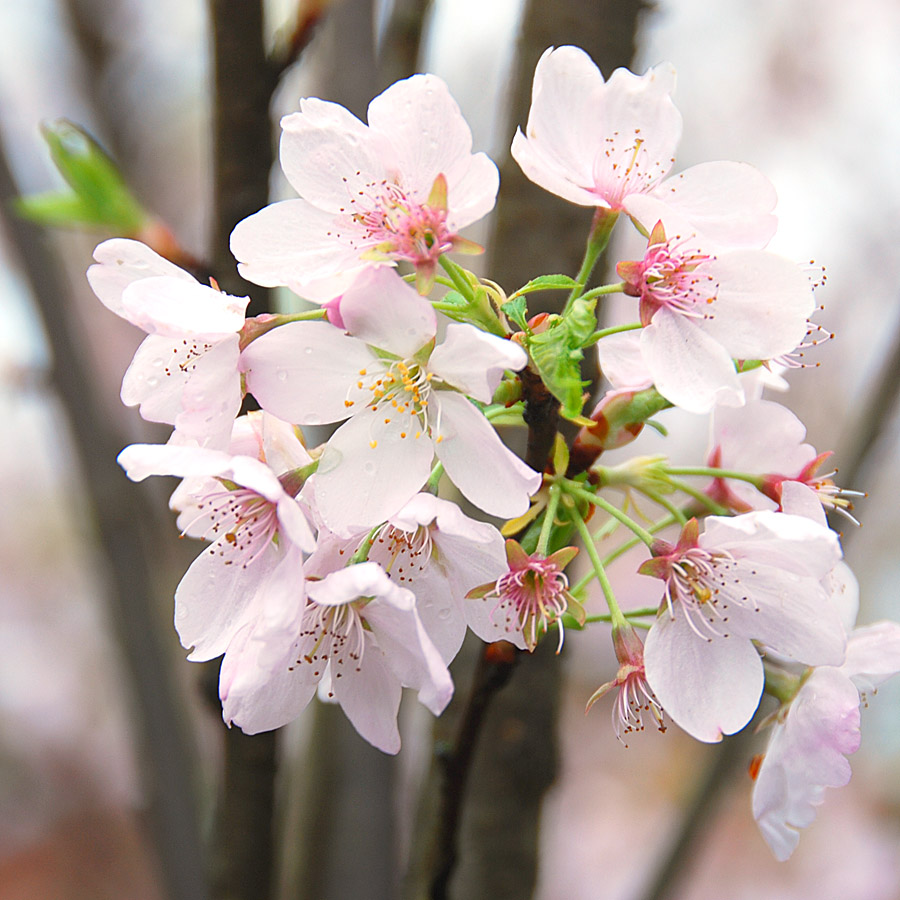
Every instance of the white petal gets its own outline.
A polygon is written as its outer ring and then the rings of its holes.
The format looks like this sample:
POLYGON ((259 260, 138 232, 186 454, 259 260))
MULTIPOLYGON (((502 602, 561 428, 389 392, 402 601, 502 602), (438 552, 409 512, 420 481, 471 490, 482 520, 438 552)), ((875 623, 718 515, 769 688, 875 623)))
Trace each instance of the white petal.
POLYGON ((426 433, 412 432, 415 422, 406 432, 394 419, 386 424, 384 412, 366 409, 342 425, 330 439, 321 457, 315 480, 315 493, 318 510, 329 529, 343 535, 386 521, 419 491, 430 475, 434 449, 426 433))
POLYGON ((395 604, 408 610, 413 609, 414 601, 412 595, 393 584, 381 566, 373 562, 364 562, 337 570, 320 581, 310 583, 308 587, 309 596, 318 604, 326 606, 337 606, 352 602, 362 597, 390 597, 395 604))
POLYGON ((664 612, 650 630, 644 648, 645 668, 648 682, 667 714, 684 730, 700 741, 718 742, 723 735, 738 732, 752 717, 759 703, 764 683, 763 665, 750 640, 735 637, 702 639, 692 630, 682 610, 676 609, 674 620, 664 612))
POLYGON ((220 335, 239 331, 244 325, 246 308, 250 297, 237 298, 192 281, 165 276, 140 279, 126 287, 122 295, 122 303, 127 319, 147 332, 168 336, 174 339, 189 335, 220 335))
POLYGON ((167 276, 181 279, 189 283, 197 284, 196 280, 187 272, 157 254, 144 244, 130 239, 115 238, 103 242, 96 247, 94 255, 97 264, 88 268, 87 277, 91 287, 97 296, 111 311, 124 318, 130 318, 122 306, 122 292, 130 284, 141 279, 157 276, 167 276))
POLYGON ((374 599, 362 610, 363 617, 371 628, 380 647, 384 652, 387 664, 403 685, 417 690, 419 701, 437 716, 441 713, 451 698, 453 691, 452 679, 438 651, 428 636, 414 608, 412 594, 407 591, 411 605, 407 609, 395 602, 393 596, 374 599))
POLYGON ((301 111, 284 117, 281 122, 282 130, 280 157, 282 167, 288 180, 301 197, 320 209, 334 214, 343 213, 352 214, 359 199, 363 199, 388 176, 391 161, 381 140, 371 134, 370 129, 345 109, 337 104, 313 98, 301 100, 301 111))
POLYGON ((443 342, 436 347, 429 360, 429 369, 445 382, 483 403, 489 403, 503 375, 506 370, 518 371, 526 365, 528 358, 523 348, 511 341, 484 332, 470 325, 457 323, 448 326, 443 342))
POLYGON ((465 497, 482 510, 496 516, 510 518, 523 514, 529 508, 529 498, 541 486, 542 476, 526 465, 502 443, 496 432, 476 407, 464 397, 451 391, 441 391, 439 400, 441 413, 439 436, 435 434, 435 451, 443 464, 448 476, 465 497))
POLYGON ((882 621, 869 626, 856 629, 851 635, 848 641, 846 659, 840 670, 850 678, 860 691, 872 692, 882 683, 900 671, 900 624, 888 621, 882 621))
POLYGON ((649 230, 658 220, 666 218, 666 210, 671 209, 688 220, 694 228, 718 247, 763 248, 775 232, 777 221, 772 213, 777 199, 773 186, 765 176, 749 164, 729 161, 715 161, 697 165, 659 184, 649 196, 631 197, 626 204, 626 210, 649 230))
POLYGON ((207 548, 197 557, 183 577, 175 593, 175 626, 184 647, 193 649, 187 659, 201 661, 212 659, 225 652, 238 629, 248 620, 248 616, 256 601, 256 594, 262 584, 280 561, 280 555, 274 544, 270 544, 263 554, 250 565, 245 567, 234 559, 236 550, 223 538, 207 548))
POLYGON ((412 356, 435 336, 436 318, 433 307, 410 286, 392 269, 381 267, 364 270, 341 298, 340 313, 348 332, 365 343, 405 358, 412 356))
POLYGON ((698 271, 712 276, 719 285, 717 297, 705 310, 706 316, 701 323, 703 330, 724 346, 731 356, 740 359, 768 359, 788 353, 795 349, 805 336, 808 318, 815 306, 811 284, 807 276, 796 263, 765 251, 748 250, 725 253, 703 265, 698 271))
POLYGON ((779 861, 784 861, 791 855, 799 840, 798 830, 811 824, 823 799, 825 787, 839 787, 849 782, 851 771, 845 756, 859 747, 859 696, 853 684, 836 669, 827 667, 814 671, 792 702, 783 725, 776 725, 757 777, 753 795, 753 814, 766 841, 779 861))
POLYGON ((299 295, 312 299, 308 291, 309 285, 340 272, 361 267, 359 250, 340 237, 335 215, 318 209, 306 201, 297 199, 273 203, 237 224, 230 237, 231 251, 238 261, 240 274, 248 280, 267 287, 286 286, 299 295))
POLYGON ((343 666, 339 674, 332 666, 333 690, 336 698, 356 730, 366 740, 384 753, 395 754, 399 751, 401 742, 397 722, 397 717, 402 691, 400 683, 390 670, 381 649, 371 641, 367 641, 367 645, 359 666, 343 666))
POLYGON ((690 318, 661 308, 655 313, 651 323, 641 331, 641 349, 657 390, 673 404, 689 412, 706 413, 717 403, 735 406, 743 404, 744 395, 731 358, 723 346, 708 335, 690 318))
POLYGON ((375 361, 375 357, 362 342, 348 336, 327 322, 301 321, 286 324, 264 334, 249 344, 242 354, 241 363, 245 371, 247 388, 265 410, 288 422, 312 425, 340 421, 350 414, 345 401, 359 395, 354 390, 360 368, 364 370, 375 361))

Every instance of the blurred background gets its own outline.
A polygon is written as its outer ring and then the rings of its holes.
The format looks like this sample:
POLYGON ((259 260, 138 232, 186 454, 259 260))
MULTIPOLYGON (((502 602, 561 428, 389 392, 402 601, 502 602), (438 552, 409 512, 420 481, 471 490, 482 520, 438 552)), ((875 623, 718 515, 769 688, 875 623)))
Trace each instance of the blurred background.
MULTIPOLYGON (((166 506, 166 485, 132 485, 116 470, 114 456, 129 441, 166 439, 118 401, 120 379, 142 335, 101 307, 83 277, 102 232, 20 229, 6 207, 0 225, 0 497, 0 900, 241 897, 282 898, 415 897, 424 822, 417 786, 428 783, 429 724, 405 707, 406 746, 396 762, 377 756, 327 711, 313 710, 275 744, 252 744, 250 771, 281 761, 274 790, 275 827, 264 850, 276 860, 272 884, 232 891, 204 872, 228 870, 206 846, 257 848, 247 825, 221 825, 234 798, 233 761, 214 695, 215 672, 187 664, 170 622, 173 588, 198 548, 178 543, 166 506)), ((869 492, 856 508, 862 527, 841 524, 847 557, 861 584, 861 623, 900 616, 898 389, 900 314, 900 64, 900 7, 892 0, 660 0, 656 3, 516 0, 271 0, 265 4, 262 48, 273 62, 271 108, 257 101, 251 111, 271 128, 307 94, 340 100, 361 116, 369 99, 396 77, 427 69, 445 78, 472 128, 475 145, 501 164, 504 188, 498 215, 474 237, 490 244, 483 271, 510 290, 541 271, 576 271, 591 213, 543 195, 505 163, 515 125, 524 125, 533 64, 547 44, 580 43, 607 73, 632 59, 636 72, 667 59, 678 68, 676 101, 685 121, 676 169, 713 159, 747 160, 777 186, 780 227, 770 249, 827 270, 819 322, 836 337, 814 352, 821 368, 793 371, 783 402, 804 420, 817 450, 835 449, 839 483, 869 492)), ((789 863, 776 864, 752 822, 747 762, 758 749, 748 740, 731 750, 699 745, 672 728, 617 743, 602 702, 585 717, 584 702, 616 669, 605 632, 569 635, 565 654, 517 673, 493 719, 508 765, 473 773, 474 800, 463 824, 461 868, 450 896, 584 900, 758 898, 900 899, 900 684, 888 683, 863 712, 863 739, 849 787, 832 792, 789 863), (548 751, 533 734, 532 714, 542 704, 559 742, 548 751)), ((85 126, 113 156, 141 201, 168 225, 185 251, 224 277, 223 201, 213 162, 220 152, 222 104, 215 102, 216 71, 240 62, 212 27, 252 3, 187 0, 0 0, 0 139, 6 159, 3 197, 60 187, 38 125, 60 116, 85 126)), ((666 420, 678 445, 650 434, 643 449, 699 465, 707 440, 706 419, 673 413, 666 420)), ((273 197, 286 191, 276 165, 270 178, 273 197)))

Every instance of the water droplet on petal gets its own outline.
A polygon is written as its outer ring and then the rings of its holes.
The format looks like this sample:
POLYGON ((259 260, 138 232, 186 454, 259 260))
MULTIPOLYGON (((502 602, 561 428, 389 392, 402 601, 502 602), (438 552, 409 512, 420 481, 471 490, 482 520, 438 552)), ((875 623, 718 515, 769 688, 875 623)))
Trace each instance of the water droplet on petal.
POLYGON ((288 372, 284 369, 278 369, 276 372, 276 376, 278 380, 282 381, 286 381, 288 377, 288 372))
POLYGON ((151 376, 146 379, 147 386, 152 388, 157 386, 160 380, 155 376, 151 376))
POLYGON ((156 358, 151 363, 153 367, 158 367, 156 368, 163 366, 165 361, 161 358, 156 358))
POLYGON ((308 355, 311 355, 313 351, 313 347, 308 346, 304 348, 304 353, 308 355))
POLYGON ((371 475, 375 474, 376 467, 374 463, 369 461, 364 464, 363 469, 366 474, 371 475))
POLYGON ((443 621, 447 621, 451 616, 451 610, 445 607, 438 612, 438 618, 443 621))

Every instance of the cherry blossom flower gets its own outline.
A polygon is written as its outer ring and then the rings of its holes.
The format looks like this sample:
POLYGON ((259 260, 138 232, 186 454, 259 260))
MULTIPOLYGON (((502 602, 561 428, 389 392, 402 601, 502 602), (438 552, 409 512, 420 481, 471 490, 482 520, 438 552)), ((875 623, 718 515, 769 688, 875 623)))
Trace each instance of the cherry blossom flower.
POLYGON ((97 263, 88 269, 87 277, 96 295, 110 310, 148 333, 123 379, 121 398, 127 406, 139 405, 143 419, 171 424, 182 437, 220 450, 227 446, 233 420, 239 411, 243 395, 238 367, 239 339, 249 298, 236 298, 199 283, 192 276, 135 240, 113 239, 100 244, 93 255, 97 263))
POLYGON ((626 621, 623 625, 613 625, 613 643, 619 666, 615 679, 602 685, 588 700, 586 712, 600 699, 613 689, 619 688, 612 711, 613 726, 617 737, 623 744, 622 735, 644 731, 643 713, 650 712, 660 731, 664 733, 666 729, 663 719, 663 712, 647 681, 644 663, 644 648, 633 627, 626 621))
POLYGON ((367 126, 339 105, 313 98, 301 100, 300 111, 282 118, 281 162, 285 175, 301 198, 272 204, 237 225, 230 244, 244 278, 266 286, 285 285, 304 297, 320 302, 339 296, 362 267, 407 261, 416 266, 421 293, 430 289, 438 256, 454 249, 481 249, 459 237, 458 230, 486 215, 494 207, 499 181, 496 165, 483 153, 471 154, 472 135, 446 85, 434 75, 417 75, 393 85, 369 104, 367 126))
POLYGON ((582 607, 568 591, 568 579, 563 570, 579 551, 573 547, 563 548, 546 557, 539 554, 527 554, 515 540, 506 540, 508 570, 496 580, 469 591, 468 598, 482 601, 479 611, 469 613, 470 625, 479 634, 493 632, 492 640, 505 639, 520 648, 533 652, 542 634, 555 622, 559 631, 559 650, 563 646, 564 634, 561 617, 567 611, 583 621, 584 615, 582 607))
POLYGON ((822 583, 841 557, 837 536, 829 529, 801 516, 761 511, 730 518, 708 517, 701 536, 695 519, 686 525, 676 547, 659 540, 653 555, 638 571, 665 580, 665 593, 660 612, 647 637, 644 653, 647 681, 665 710, 680 727, 701 741, 714 742, 743 728, 758 707, 764 680, 763 665, 753 641, 757 641, 781 655, 808 665, 839 665, 843 660, 846 633, 822 583))
POLYGON ((205 527, 204 536, 214 542, 194 560, 176 590, 175 624, 184 647, 193 648, 188 658, 197 661, 212 659, 226 651, 241 628, 264 617, 271 627, 289 625, 303 600, 303 553, 311 553, 316 546, 305 512, 294 495, 300 486, 285 478, 294 493, 288 491, 274 471, 259 459, 191 446, 134 444, 124 449, 118 460, 132 480, 139 481, 151 475, 171 475, 202 480, 215 487, 194 502, 205 527), (291 583, 298 585, 293 605, 270 597, 283 597, 291 583))
MULTIPOLYGON (((367 558, 380 564, 395 583, 412 591, 416 597, 416 609, 426 631, 446 662, 450 662, 457 654, 465 636, 468 621, 482 640, 490 642, 506 637, 499 623, 482 621, 479 605, 465 600, 466 592, 488 579, 496 580, 507 568, 503 537, 495 527, 468 517, 453 503, 426 493, 419 493, 385 523, 374 538, 367 558)), ((360 544, 360 537, 342 538, 320 529, 317 550, 308 560, 307 569, 311 575, 325 575, 345 565, 360 544)))
POLYGON ((436 318, 432 307, 390 270, 376 269, 363 274, 344 295, 340 310, 350 335, 325 322, 293 322, 266 333, 249 345, 241 357, 248 387, 263 408, 288 421, 309 425, 347 420, 325 445, 314 480, 317 507, 328 529, 347 536, 387 520, 416 494, 429 477, 433 457, 436 453, 451 480, 468 499, 486 512, 507 518, 526 511, 529 497, 541 484, 541 477, 504 446, 493 428, 467 396, 487 404, 506 369, 522 369, 528 358, 520 346, 461 323, 448 325, 444 340, 435 347, 436 318))
POLYGON ((396 753, 400 747, 397 714, 403 685, 417 689, 419 700, 437 716, 452 697, 453 685, 447 669, 418 619, 413 593, 393 583, 377 563, 367 561, 333 572, 321 581, 307 581, 305 606, 292 627, 262 640, 249 625, 236 637, 241 653, 227 654, 222 669, 220 687, 224 718, 251 734, 278 727, 297 717, 322 684, 326 694, 338 702, 360 735, 383 752, 396 753))
POLYGON ((811 824, 823 799, 825 787, 839 787, 848 783, 852 773, 846 756, 855 752, 860 744, 860 703, 882 683, 900 671, 900 624, 885 621, 855 630, 849 635, 845 662, 839 667, 824 666, 815 669, 804 678, 796 694, 780 711, 765 754, 757 771, 753 795, 753 812, 763 836, 778 860, 785 861, 799 843, 799 830, 811 824))
POLYGON ((687 231, 668 239, 662 222, 656 222, 643 260, 620 263, 616 269, 626 284, 626 292, 640 299, 640 337, 632 332, 613 335, 597 344, 602 369, 617 389, 644 387, 648 378, 666 399, 689 412, 706 413, 716 404, 739 406, 746 400, 732 359, 769 359, 790 351, 801 341, 807 330, 807 319, 814 309, 813 288, 802 268, 788 260, 762 250, 731 250, 713 254, 703 249, 703 241, 687 231))
POLYGON ((836 486, 832 478, 835 472, 820 473, 823 463, 832 455, 830 451, 818 454, 812 445, 805 443, 806 427, 789 409, 771 401, 758 399, 739 409, 716 408, 713 416, 712 443, 708 464, 713 467, 763 474, 759 491, 750 483, 734 479, 717 479, 710 490, 718 501, 737 511, 756 509, 777 508, 781 505, 784 486, 788 482, 805 485, 825 508, 840 510, 849 516, 852 505, 851 497, 859 494, 836 486))
POLYGON ((668 179, 683 122, 671 99, 676 75, 670 64, 658 65, 640 77, 624 69, 616 69, 607 83, 588 55, 576 47, 566 46, 545 51, 535 71, 531 105, 525 134, 518 130, 510 151, 528 178, 543 188, 574 203, 626 212, 648 229, 668 212, 677 211, 692 227, 721 246, 763 247, 775 232, 775 193, 769 181, 749 165, 722 161, 701 164, 668 179))

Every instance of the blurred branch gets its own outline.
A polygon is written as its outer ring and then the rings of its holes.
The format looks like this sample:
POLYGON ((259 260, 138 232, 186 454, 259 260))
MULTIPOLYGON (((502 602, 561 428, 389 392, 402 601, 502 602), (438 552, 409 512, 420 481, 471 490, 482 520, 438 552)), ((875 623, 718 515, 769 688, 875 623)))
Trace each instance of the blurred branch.
MULTIPOLYGON (((229 247, 229 235, 237 223, 268 204, 269 172, 273 162, 272 135, 269 111, 271 97, 278 77, 265 59, 262 0, 209 0, 213 47, 214 85, 214 180, 211 268, 222 289, 230 294, 251 296, 248 317, 268 311, 267 291, 244 281, 238 275, 229 247)), ((274 788, 277 764, 275 731, 249 737, 235 729, 225 732, 225 773, 217 821, 216 847, 214 853, 214 896, 223 900, 268 900, 274 886, 274 788)))
POLYGON ((378 65, 380 86, 382 90, 400 79, 406 78, 418 71, 422 36, 425 20, 431 6, 431 0, 394 0, 392 11, 384 33, 377 60, 378 65))
POLYGON ((268 311, 267 291, 244 281, 238 274, 229 247, 229 236, 238 222, 259 210, 268 203, 269 174, 273 162, 272 131, 269 112, 271 98, 278 77, 267 61, 264 48, 262 0, 208 0, 213 43, 214 95, 213 130, 214 176, 212 245, 211 266, 220 287, 229 294, 252 297, 246 315, 254 316, 268 311))
POLYGON ((110 601, 129 676, 148 806, 150 827, 158 858, 159 870, 171 900, 201 900, 208 896, 189 765, 191 750, 179 718, 172 681, 160 645, 154 611, 159 599, 154 592, 155 573, 151 560, 156 558, 148 531, 155 515, 146 505, 146 495, 130 483, 114 461, 125 440, 111 428, 109 413, 99 407, 89 368, 65 305, 69 293, 59 278, 57 264, 39 228, 7 213, 17 191, 4 153, 0 151, 0 209, 8 237, 28 282, 53 354, 52 383, 65 411, 83 480, 83 490, 89 509, 83 510, 82 520, 96 523, 98 546, 111 580, 110 601))

